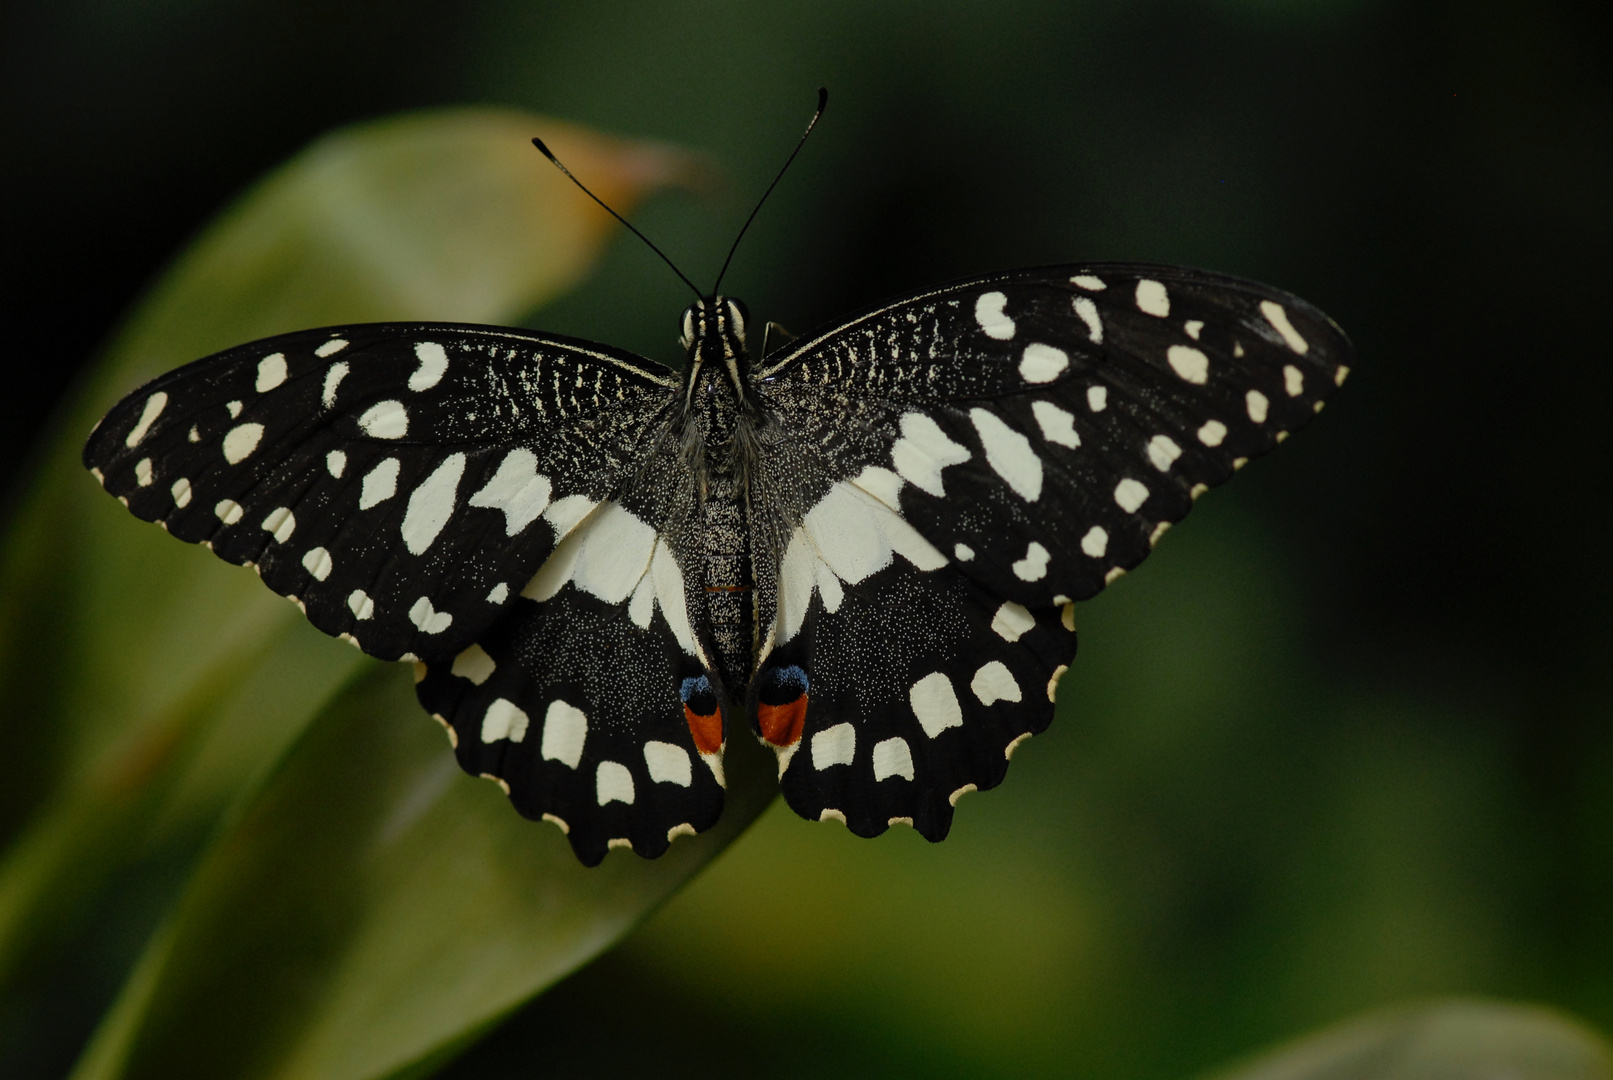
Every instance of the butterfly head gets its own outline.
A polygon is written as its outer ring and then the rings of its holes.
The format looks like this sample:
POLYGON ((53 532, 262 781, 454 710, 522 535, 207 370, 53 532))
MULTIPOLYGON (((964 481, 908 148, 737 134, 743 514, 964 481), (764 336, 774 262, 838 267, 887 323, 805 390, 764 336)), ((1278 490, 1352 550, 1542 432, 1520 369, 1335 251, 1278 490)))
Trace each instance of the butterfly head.
POLYGON ((713 369, 725 371, 736 393, 744 397, 750 364, 746 340, 748 315, 743 302, 720 295, 697 300, 683 312, 680 343, 686 351, 689 386, 693 387, 708 363, 713 369))

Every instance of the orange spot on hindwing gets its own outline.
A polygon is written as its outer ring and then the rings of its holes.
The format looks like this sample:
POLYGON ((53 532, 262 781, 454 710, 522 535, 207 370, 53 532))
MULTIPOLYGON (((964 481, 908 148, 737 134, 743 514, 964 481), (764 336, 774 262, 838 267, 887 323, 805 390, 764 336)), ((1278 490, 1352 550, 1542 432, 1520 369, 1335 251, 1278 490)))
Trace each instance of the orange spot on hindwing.
POLYGON ((721 750, 723 743, 723 726, 721 710, 707 676, 702 675, 682 680, 681 695, 685 718, 697 750, 700 754, 715 754, 721 750))
POLYGON ((790 665, 768 671, 763 676, 759 690, 758 725, 763 738, 775 746, 786 747, 793 745, 801 738, 809 701, 807 691, 809 682, 805 672, 799 666, 790 665))

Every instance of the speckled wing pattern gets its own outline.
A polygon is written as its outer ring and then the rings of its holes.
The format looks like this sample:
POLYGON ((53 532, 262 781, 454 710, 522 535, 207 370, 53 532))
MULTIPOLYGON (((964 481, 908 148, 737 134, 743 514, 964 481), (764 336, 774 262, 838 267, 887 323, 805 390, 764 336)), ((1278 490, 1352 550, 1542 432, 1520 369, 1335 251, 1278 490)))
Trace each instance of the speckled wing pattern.
POLYGON ((611 347, 504 328, 422 324, 342 326, 272 338, 224 352, 171 372, 133 393, 103 418, 85 448, 84 463, 135 515, 256 571, 272 589, 295 600, 315 626, 381 658, 418 660, 420 699, 448 728, 464 768, 499 781, 521 813, 562 823, 583 861, 597 864, 613 839, 632 839, 646 855, 665 849, 669 831, 709 828, 721 810, 720 756, 702 755, 692 740, 677 687, 704 669, 676 561, 669 544, 687 544, 692 481, 664 445, 680 387, 675 375, 611 347))
POLYGON ((1291 294, 1232 277, 1172 267, 1107 263, 1014 271, 950 285, 887 304, 792 343, 758 365, 760 394, 779 423, 753 482, 753 500, 769 516, 755 529, 759 563, 777 566, 776 588, 762 591, 763 658, 748 701, 752 724, 778 753, 783 794, 803 817, 840 820, 865 837, 907 823, 934 841, 946 836, 958 797, 1000 783, 1015 746, 1050 723, 1058 680, 1076 650, 1072 607, 1142 561, 1169 526, 1185 517, 1194 499, 1307 423, 1344 379, 1351 346, 1327 316, 1291 294))

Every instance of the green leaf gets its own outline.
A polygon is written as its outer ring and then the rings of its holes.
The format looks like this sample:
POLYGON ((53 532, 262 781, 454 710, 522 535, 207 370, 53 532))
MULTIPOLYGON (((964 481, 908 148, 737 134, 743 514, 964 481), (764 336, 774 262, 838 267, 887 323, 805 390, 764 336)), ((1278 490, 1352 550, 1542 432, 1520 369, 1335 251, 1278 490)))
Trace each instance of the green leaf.
MULTIPOLYGON (((143 861, 184 865, 229 809, 255 789, 337 690, 372 661, 315 631, 248 573, 135 520, 99 490, 77 460, 84 435, 109 404, 149 377, 208 352, 267 334, 331 322, 421 318, 508 323, 579 281, 618 228, 529 147, 538 130, 607 199, 625 210, 648 192, 686 176, 690 160, 664 147, 626 143, 511 111, 466 109, 392 118, 326 136, 260 183, 215 222, 155 285, 66 410, 0 551, 0 687, 11 706, 0 717, 0 843, 0 986, 24 980, 117 901, 117 876, 143 861)), ((397 721, 406 728, 420 715, 417 708, 397 721)), ((149 953, 142 978, 154 978, 149 953)))
POLYGON ((461 774, 437 725, 421 714, 402 670, 370 670, 318 718, 231 831, 209 852, 179 910, 74 1080, 165 1078, 181 1075, 315 1080, 384 1077, 437 1060, 524 1000, 605 949, 740 833, 776 793, 771 755, 745 739, 729 744, 729 803, 716 830, 678 842, 658 861, 615 852, 597 869, 582 868, 558 830, 519 819, 497 786, 461 774))
POLYGON ((1481 1080, 1607 1080, 1613 1076, 1613 1047, 1577 1020, 1546 1007, 1450 999, 1393 1008, 1358 1017, 1301 1038, 1226 1071, 1216 1073, 1211 1080, 1481 1080))

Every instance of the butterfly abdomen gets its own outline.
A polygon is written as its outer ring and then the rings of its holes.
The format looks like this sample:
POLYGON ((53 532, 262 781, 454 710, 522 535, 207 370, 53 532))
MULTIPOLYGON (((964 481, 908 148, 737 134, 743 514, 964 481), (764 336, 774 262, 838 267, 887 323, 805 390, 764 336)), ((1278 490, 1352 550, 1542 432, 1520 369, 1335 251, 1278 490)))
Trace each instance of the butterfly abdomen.
POLYGON ((751 675, 754 646, 754 570, 751 562, 743 464, 735 455, 741 443, 735 438, 736 400, 724 378, 712 378, 700 423, 703 440, 700 522, 702 537, 702 578, 705 614, 715 649, 718 671, 731 699, 742 700, 751 675))

